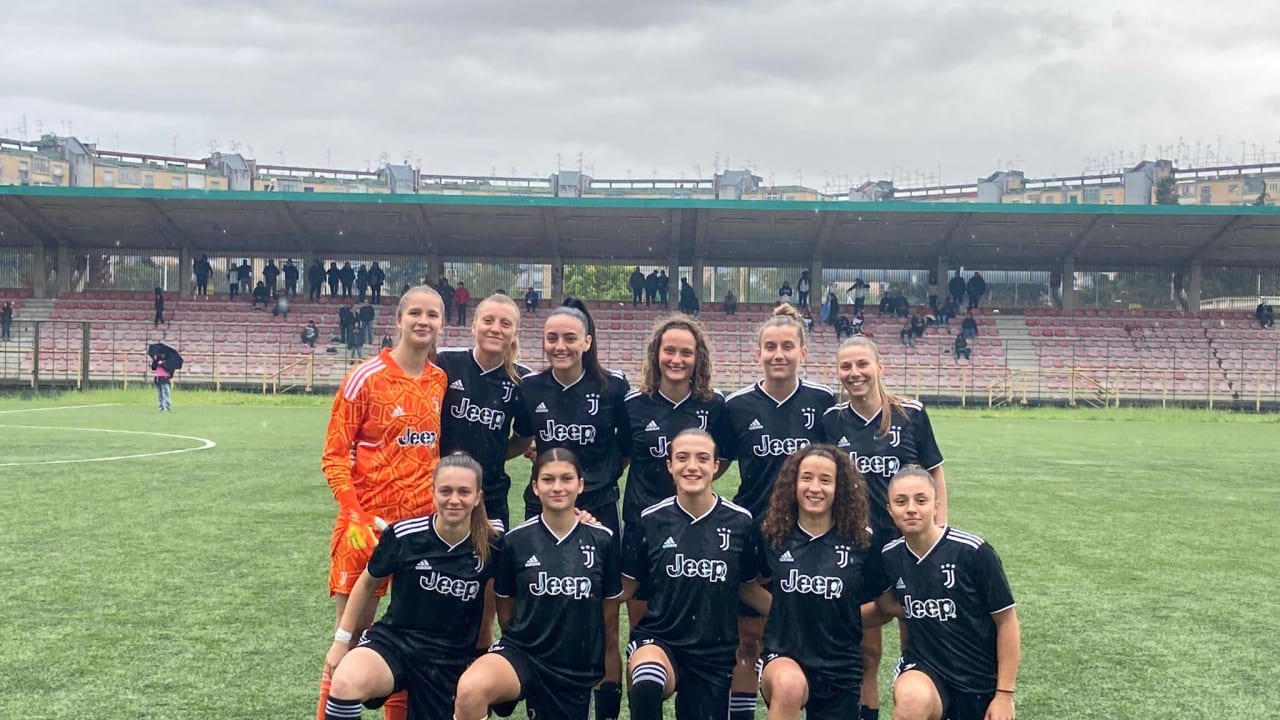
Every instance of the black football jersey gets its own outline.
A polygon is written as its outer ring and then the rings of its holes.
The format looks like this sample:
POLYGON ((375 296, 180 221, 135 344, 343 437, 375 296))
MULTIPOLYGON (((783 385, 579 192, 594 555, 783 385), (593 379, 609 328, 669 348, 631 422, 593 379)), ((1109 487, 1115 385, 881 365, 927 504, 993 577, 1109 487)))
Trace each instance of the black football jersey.
POLYGON ((726 400, 730 429, 727 441, 733 446, 728 450, 738 462, 741 483, 734 501, 749 510, 757 518, 762 518, 767 508, 775 477, 788 455, 812 443, 823 441, 821 418, 834 402, 832 391, 826 386, 801 380, 793 393, 780 403, 763 391, 760 382, 731 394, 726 400))
POLYGON ((902 403, 904 414, 895 413, 889 434, 881 434, 879 430, 880 412, 869 418, 864 418, 846 402, 831 407, 821 418, 825 441, 848 453, 852 463, 867 480, 872 526, 875 531, 893 531, 895 527, 887 509, 887 489, 889 481, 899 468, 906 464, 916 464, 930 470, 944 463, 925 409, 919 401, 907 400, 902 403))
POLYGON ((498 644, 516 647, 525 651, 559 674, 566 683, 584 687, 593 686, 604 674, 604 639, 603 600, 621 596, 620 549, 611 531, 600 525, 579 523, 562 539, 556 537, 539 515, 512 529, 504 539, 503 552, 499 554, 494 579, 494 591, 497 596, 516 599, 514 613, 498 644))
POLYGON ((934 547, 918 558, 902 537, 886 544, 882 551, 884 572, 903 611, 907 626, 905 657, 924 662, 939 672, 948 683, 966 692, 987 693, 995 691, 997 674, 996 627, 991 615, 1015 606, 1014 600, 1000 560, 993 548, 978 536, 947 527, 934 547))
MULTIPOLYGON (((575 383, 565 386, 548 369, 529 376, 521 383, 525 402, 532 421, 537 453, 561 446, 572 451, 582 465, 585 475, 585 489, 578 506, 589 509, 618 499, 617 481, 622 471, 622 459, 630 449, 630 425, 626 415, 625 398, 629 388, 625 377, 619 373, 608 373, 604 384, 587 372, 575 383)), ((526 507, 541 507, 529 486, 525 489, 526 507)))
MULTIPOLYGON (((475 360, 473 350, 469 348, 449 348, 438 352, 436 363, 447 373, 449 383, 441 413, 441 457, 460 451, 467 452, 482 465, 484 473, 484 493, 490 497, 507 497, 511 482, 505 470, 507 446, 510 437, 530 437, 533 433, 531 421, 524 403, 520 384, 512 380, 502 365, 485 372, 475 360)), ((515 368, 518 375, 524 377, 533 371, 518 363, 515 368)))
POLYGON ((627 394, 625 402, 631 429, 630 461, 622 508, 622 519, 627 522, 638 519, 642 510, 675 494, 674 482, 667 468, 668 446, 678 433, 689 428, 699 428, 711 433, 716 442, 719 456, 731 460, 732 456, 726 454, 727 426, 723 395, 717 392, 707 402, 699 401, 691 395, 675 403, 658 392, 651 396, 633 389, 627 394))
POLYGON ((719 496, 711 509, 697 519, 683 509, 672 496, 644 510, 639 520, 625 526, 622 573, 640 585, 639 595, 648 599, 647 611, 635 629, 635 635, 658 638, 673 648, 731 664, 738 643, 737 610, 740 583, 754 581, 759 575, 758 548, 750 512, 719 496))
POLYGON ((860 606, 882 594, 888 588, 878 552, 858 547, 854 539, 841 536, 833 529, 819 536, 812 536, 797 524, 777 547, 761 539, 761 549, 772 602, 765 629, 764 652, 781 654, 791 658, 808 671, 819 671, 855 683, 860 680, 863 668, 860 646, 863 633, 860 606))
POLYGON ((392 590, 388 609, 379 622, 394 628, 419 644, 437 652, 444 658, 466 661, 472 657, 482 618, 484 587, 493 575, 502 546, 501 538, 491 539, 489 561, 483 564, 474 551, 470 536, 453 546, 442 540, 434 527, 434 516, 427 516, 396 522, 383 532, 367 566, 369 573, 377 578, 392 577, 392 590))

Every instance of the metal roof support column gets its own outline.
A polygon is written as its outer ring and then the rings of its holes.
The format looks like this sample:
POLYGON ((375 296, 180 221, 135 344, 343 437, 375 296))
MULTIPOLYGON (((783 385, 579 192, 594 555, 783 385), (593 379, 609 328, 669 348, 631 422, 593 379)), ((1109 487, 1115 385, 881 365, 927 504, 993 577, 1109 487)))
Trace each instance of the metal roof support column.
POLYGON ((180 298, 186 298, 192 295, 193 291, 192 275, 194 270, 193 250, 190 242, 183 242, 180 248, 177 272, 178 276, 178 293, 180 298))
POLYGON ((1189 269, 1188 278, 1186 285, 1187 303, 1187 310, 1193 312, 1200 310, 1201 297, 1202 293, 1202 267, 1199 259, 1191 262, 1189 269))
POLYGON ((49 292, 47 266, 47 246, 42 242, 38 242, 33 246, 32 273, 33 297, 38 298, 48 297, 49 292))
MULTIPOLYGON (((808 307, 812 309, 814 317, 820 317, 818 309, 826 300, 826 291, 823 279, 824 265, 820 254, 815 254, 812 260, 810 268, 810 291, 808 299, 808 307)), ((804 308, 801 308, 802 313, 804 308)))
POLYGON ((694 253, 692 261, 692 275, 690 283, 694 290, 695 296, 701 302, 704 298, 704 249, 708 235, 709 211, 702 209, 695 209, 694 228, 694 253))
POLYGON ((1061 289, 1062 299, 1062 310, 1067 312, 1076 308, 1075 276, 1076 270, 1074 257, 1069 256, 1063 261, 1062 270, 1062 285, 1061 289))
MULTIPOLYGON (((74 269, 70 246, 66 243, 59 243, 57 247, 54 283, 52 290, 54 297, 71 292, 71 279, 74 269)), ((48 273, 47 268, 42 266, 38 270, 47 278, 48 273)))

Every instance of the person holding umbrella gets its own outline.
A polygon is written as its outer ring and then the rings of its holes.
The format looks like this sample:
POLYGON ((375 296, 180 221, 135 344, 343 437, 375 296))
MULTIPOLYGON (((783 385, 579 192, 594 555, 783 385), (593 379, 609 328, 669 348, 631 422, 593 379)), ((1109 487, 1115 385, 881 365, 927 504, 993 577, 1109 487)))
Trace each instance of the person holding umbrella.
POLYGON ((152 358, 151 369, 157 392, 158 412, 167 413, 171 411, 170 382, 175 371, 182 367, 183 361, 180 354, 174 348, 162 343, 153 343, 148 348, 148 355, 152 358))

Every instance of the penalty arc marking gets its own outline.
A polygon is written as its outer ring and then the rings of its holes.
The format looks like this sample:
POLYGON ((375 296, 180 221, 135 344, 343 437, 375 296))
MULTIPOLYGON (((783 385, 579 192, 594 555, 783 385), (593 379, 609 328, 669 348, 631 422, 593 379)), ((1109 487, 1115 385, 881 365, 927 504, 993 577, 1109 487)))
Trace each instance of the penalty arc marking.
POLYGON ((127 460, 178 454, 210 449, 216 446, 216 442, 207 438, 167 433, 97 428, 57 426, 6 425, 0 427, 5 428, 57 431, 95 432, 134 435, 140 435, 187 440, 200 443, 198 446, 153 452, 104 457, 5 463, 0 463, 1 467, 88 463, 127 460))

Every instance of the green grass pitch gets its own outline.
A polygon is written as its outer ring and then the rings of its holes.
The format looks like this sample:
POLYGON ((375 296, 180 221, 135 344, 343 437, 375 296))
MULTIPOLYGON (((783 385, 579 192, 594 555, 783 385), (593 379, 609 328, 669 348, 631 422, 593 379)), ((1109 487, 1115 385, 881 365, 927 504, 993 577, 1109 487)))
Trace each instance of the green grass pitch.
MULTIPOLYGON (((0 399, 0 476, 4 498, 0 540, 0 718, 301 718, 313 716, 319 668, 332 631, 333 611, 325 589, 326 554, 335 505, 318 469, 329 400, 175 392, 173 414, 157 414, 149 392, 97 392, 30 399, 0 399), (203 438, 217 443, 212 449, 170 453, 203 445, 203 438), (63 462, 137 455, 104 462, 63 462)), ((944 454, 955 525, 985 536, 1000 551, 1018 602, 1024 650, 1018 697, 1022 718, 1266 718, 1280 709, 1278 590, 1280 490, 1276 480, 1280 418, 1185 411, 936 411, 935 428, 944 454)), ((718 485, 729 496, 737 481, 733 470, 718 485)), ((881 679, 888 707, 888 658, 881 679)))

